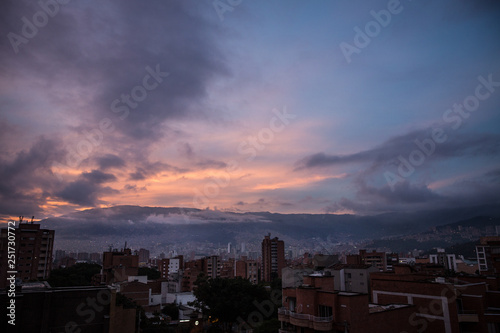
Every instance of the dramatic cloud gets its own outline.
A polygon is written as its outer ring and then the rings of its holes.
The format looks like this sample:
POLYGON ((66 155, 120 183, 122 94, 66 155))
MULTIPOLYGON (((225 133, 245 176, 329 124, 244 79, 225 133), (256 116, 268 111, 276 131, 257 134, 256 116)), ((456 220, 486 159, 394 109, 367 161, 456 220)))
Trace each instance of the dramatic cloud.
POLYGON ((125 161, 119 157, 115 155, 109 154, 105 154, 107 155, 97 158, 97 162, 99 166, 99 168, 104 170, 112 168, 123 168, 125 165, 125 161))
POLYGON ((367 214, 498 205, 498 167, 500 163, 500 74, 499 5, 494 2, 446 1, 423 4, 415 1, 401 3, 402 11, 366 45, 347 57, 339 45, 356 44, 356 27, 364 28, 371 19, 370 12, 387 8, 387 1, 357 3, 337 1, 316 3, 305 1, 247 1, 220 17, 211 2, 184 0, 136 2, 132 0, 54 2, 50 10, 44 2, 7 0, 0 2, 0 58, 0 220, 20 215, 57 216, 85 208, 120 205, 204 207, 247 212, 255 210, 289 213, 324 212, 367 214))
POLYGON ((435 142, 432 138, 432 129, 423 129, 392 138, 374 148, 356 153, 345 155, 330 155, 323 153, 317 153, 306 157, 300 160, 295 163, 295 170, 297 171, 305 169, 359 163, 368 163, 372 165, 372 169, 393 164, 401 154, 406 159, 414 150, 421 150, 431 160, 436 160, 446 158, 469 156, 496 156, 500 151, 500 135, 494 134, 474 134, 452 133, 454 136, 443 136, 445 142, 435 142))

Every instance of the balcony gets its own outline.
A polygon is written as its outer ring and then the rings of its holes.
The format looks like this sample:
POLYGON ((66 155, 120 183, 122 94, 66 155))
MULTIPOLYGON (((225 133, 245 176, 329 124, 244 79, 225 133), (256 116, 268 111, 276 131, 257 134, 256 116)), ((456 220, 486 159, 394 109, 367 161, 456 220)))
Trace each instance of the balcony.
POLYGON ((333 329, 333 316, 325 317, 320 317, 312 316, 313 325, 313 329, 319 331, 329 331, 333 329))
POLYGON ((290 312, 290 323, 293 325, 303 327, 308 327, 312 328, 313 326, 311 319, 312 319, 312 316, 308 314, 301 314, 293 312, 290 312))
POLYGON ((289 313, 291 312, 284 307, 280 307, 278 310, 278 320, 284 322, 290 322, 289 317, 289 313))
POLYGON ((477 311, 473 311, 463 310, 464 311, 460 311, 458 315, 458 321, 459 323, 464 322, 470 322, 468 323, 475 322, 475 323, 479 322, 478 315, 477 311))
POLYGON ((278 320, 280 321, 289 323, 296 326, 312 328, 318 331, 329 331, 333 329, 333 316, 325 317, 314 316, 307 314, 301 314, 293 312, 283 307, 278 309, 278 320))

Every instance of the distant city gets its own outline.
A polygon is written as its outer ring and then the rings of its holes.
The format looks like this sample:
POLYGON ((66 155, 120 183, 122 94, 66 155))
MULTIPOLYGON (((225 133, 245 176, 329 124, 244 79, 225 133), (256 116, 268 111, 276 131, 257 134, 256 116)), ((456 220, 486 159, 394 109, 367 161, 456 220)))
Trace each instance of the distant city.
POLYGON ((0 244, 0 296, 12 318, 4 326, 14 323, 17 315, 22 314, 24 321, 16 321, 18 332, 42 331, 50 332, 59 327, 70 327, 81 332, 111 332, 186 331, 225 330, 208 313, 217 314, 199 307, 206 302, 202 286, 207 281, 247 281, 248 285, 268 286, 271 300, 275 291, 274 301, 267 300, 268 308, 263 308, 257 303, 255 311, 266 312, 266 317, 256 322, 239 318, 229 322, 232 331, 251 331, 270 324, 274 317, 281 333, 292 333, 305 329, 312 332, 391 332, 396 331, 461 332, 465 329, 488 333, 499 324, 500 262, 500 225, 487 226, 485 230, 459 225, 449 225, 433 228, 427 233, 399 238, 404 241, 415 240, 422 242, 454 239, 457 235, 464 239, 479 238, 454 252, 449 248, 417 249, 406 252, 360 248, 353 244, 332 246, 330 251, 308 251, 291 246, 270 233, 261 236, 260 244, 228 243, 223 247, 210 244, 182 252, 176 246, 155 256, 148 248, 131 249, 125 241, 122 247, 110 246, 101 252, 77 252, 55 249, 57 230, 45 229, 43 225, 20 218, 15 228, 1 228, 0 244), (87 317, 82 309, 93 299, 102 301, 87 317), (54 310, 65 307, 64 316, 54 316, 54 310), (78 325, 84 318, 88 326, 78 325), (11 244, 16 244, 13 257, 11 244), (380 320, 391 325, 390 330, 380 320), (27 318, 27 313, 38 314, 27 318), (332 249, 345 249, 338 253, 332 249), (485 237, 483 232, 493 232, 485 237))

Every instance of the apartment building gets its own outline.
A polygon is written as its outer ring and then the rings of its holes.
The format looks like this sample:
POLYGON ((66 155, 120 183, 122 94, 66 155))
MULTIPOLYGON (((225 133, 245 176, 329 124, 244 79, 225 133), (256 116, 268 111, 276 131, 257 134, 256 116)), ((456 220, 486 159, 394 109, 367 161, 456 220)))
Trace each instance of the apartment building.
POLYGON ((0 288, 5 288, 7 281, 7 271, 17 271, 16 277, 22 280, 23 282, 34 281, 48 278, 52 269, 53 256, 53 247, 55 230, 42 229, 40 224, 36 224, 32 223, 19 223, 14 230, 14 239, 8 237, 9 233, 7 228, 1 229, 0 234, 0 288), (9 247, 15 251, 16 264, 15 268, 9 267, 8 257, 10 253, 9 247), (15 246, 9 246, 9 241, 14 241, 15 246))
POLYGON ((127 281, 129 276, 138 276, 139 259, 138 255, 133 255, 129 248, 126 248, 121 251, 111 251, 103 253, 103 264, 101 272, 101 282, 107 284, 111 284, 113 283, 127 281))
POLYGON ((390 304, 382 305, 369 303, 369 295, 360 293, 336 291, 334 287, 334 277, 325 272, 311 274, 303 278, 303 284, 297 287, 291 287, 283 288, 282 299, 283 306, 278 311, 278 318, 281 323, 280 333, 340 332, 361 333, 369 332, 374 333, 384 333, 417 332, 416 328, 411 326, 407 319, 414 310, 413 306, 405 304, 390 304))
POLYGON ((476 251, 479 268, 479 273, 485 275, 496 274, 500 274, 500 236, 491 236, 487 237, 480 237, 480 244, 476 246, 476 251))
POLYGON ((271 235, 269 233, 262 242, 262 259, 261 280, 266 282, 270 282, 276 278, 281 278, 281 270, 285 267, 284 246, 284 242, 276 237, 271 239, 271 235))
POLYGON ((371 290, 373 302, 381 304, 398 303, 405 303, 415 305, 413 312, 409 318, 413 324, 421 332, 457 333, 462 332, 500 333, 500 294, 498 290, 498 279, 487 279, 486 277, 470 276, 445 277, 444 274, 437 274, 432 270, 425 270, 417 271, 411 266, 395 266, 395 272, 376 272, 371 274, 371 290))

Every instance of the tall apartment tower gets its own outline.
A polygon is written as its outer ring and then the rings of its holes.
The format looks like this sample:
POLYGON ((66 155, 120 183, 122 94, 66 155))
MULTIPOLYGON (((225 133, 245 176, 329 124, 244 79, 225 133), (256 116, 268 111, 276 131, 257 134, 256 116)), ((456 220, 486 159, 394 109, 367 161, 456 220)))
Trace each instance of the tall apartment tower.
POLYGON ((54 237, 55 230, 41 229, 39 224, 35 224, 31 223, 19 223, 15 231, 15 251, 16 265, 15 269, 8 268, 9 240, 8 238, 9 234, 7 228, 1 229, 0 238, 0 289, 6 286, 7 271, 17 271, 16 278, 20 278, 24 282, 48 278, 52 268, 52 261, 54 237))
POLYGON ((282 270, 285 266, 284 247, 284 242, 280 240, 276 237, 272 239, 270 233, 262 240, 262 259, 261 280, 265 282, 271 282, 275 278, 281 278, 282 270))

